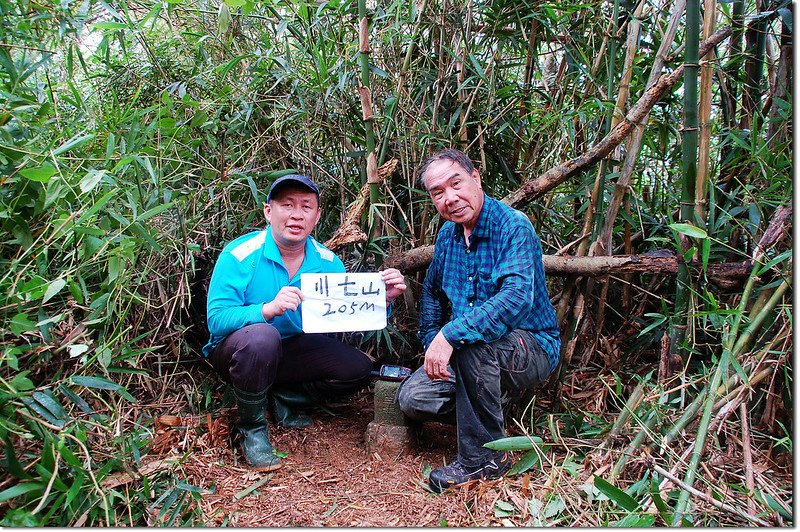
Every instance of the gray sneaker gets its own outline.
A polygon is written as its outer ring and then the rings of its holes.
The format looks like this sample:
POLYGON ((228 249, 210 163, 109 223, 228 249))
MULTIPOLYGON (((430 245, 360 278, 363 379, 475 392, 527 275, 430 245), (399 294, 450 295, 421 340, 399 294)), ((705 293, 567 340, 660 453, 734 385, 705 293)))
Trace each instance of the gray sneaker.
POLYGON ((489 461, 478 467, 466 467, 461 464, 458 457, 449 464, 445 466, 432 470, 429 477, 429 486, 435 492, 439 493, 451 487, 467 482, 471 480, 482 479, 490 480, 502 477, 511 468, 511 461, 507 453, 502 453, 494 459, 489 461))

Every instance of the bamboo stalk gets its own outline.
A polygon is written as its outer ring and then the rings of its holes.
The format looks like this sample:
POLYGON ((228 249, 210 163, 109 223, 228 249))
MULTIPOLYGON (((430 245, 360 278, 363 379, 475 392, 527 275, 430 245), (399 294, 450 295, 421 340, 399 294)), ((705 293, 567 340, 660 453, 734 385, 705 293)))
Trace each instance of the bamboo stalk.
MULTIPOLYGON (((724 341, 723 351, 718 365, 708 386, 710 392, 704 399, 705 404, 703 412, 698 428, 693 453, 684 478, 685 484, 689 486, 693 485, 697 467, 704 451, 706 438, 716 397, 716 392, 723 377, 727 375, 730 358, 737 358, 749 343, 761 326, 766 317, 772 310, 788 288, 789 283, 787 279, 777 288, 759 316, 753 320, 738 340, 734 340, 756 275, 751 275, 739 306, 739 311, 734 319, 734 325, 724 341)), ((680 523, 688 505, 689 492, 684 490, 679 497, 675 510, 675 522, 680 523)))
POLYGON ((644 383, 640 382, 630 395, 624 406, 617 417, 612 427, 601 444, 598 450, 603 450, 607 448, 611 445, 611 440, 615 438, 621 431, 641 403, 644 396, 644 383))
POLYGON ((790 277, 785 277, 783 281, 775 290, 772 296, 759 313, 750 323, 747 328, 738 339, 732 350, 733 356, 738 357, 748 346, 760 329, 762 324, 781 299, 790 286, 790 277))
MULTIPOLYGON (((756 525, 768 527, 769 523, 757 517, 749 515, 741 510, 713 498, 687 484, 654 462, 650 462, 650 468, 682 489, 684 493, 689 493, 720 509, 734 514, 756 525)), ((678 514, 674 512, 672 526, 681 526, 682 516, 678 516, 678 514)))
POLYGON ((615 464, 610 474, 611 483, 615 481, 623 471, 628 461, 640 447, 644 441, 646 437, 650 435, 655 424, 658 420, 658 416, 651 410, 651 414, 641 426, 637 434, 621 454, 621 456, 615 464))
POLYGON ((761 123, 759 119, 759 103, 763 93, 762 82, 766 49, 767 21, 765 17, 755 17, 745 29, 745 48, 744 55, 746 59, 744 70, 745 77, 744 82, 744 89, 742 93, 742 110, 739 125, 739 129, 752 129, 754 132, 760 130, 761 123))
MULTIPOLYGON (((370 206, 381 203, 379 187, 380 180, 378 174, 377 156, 375 152, 376 146, 373 122, 374 118, 370 85, 369 57, 370 52, 369 37, 369 21, 366 8, 366 0, 358 0, 360 83, 358 89, 362 110, 362 115, 365 127, 366 174, 369 187, 369 198, 370 206)), ((369 235, 370 239, 375 238, 380 232, 378 217, 374 217, 369 235)), ((383 257, 379 254, 375 254, 376 267, 380 267, 383 257)))
MULTIPOLYGON (((623 121, 614 129, 585 153, 551 168, 534 179, 527 181, 516 191, 503 198, 503 202, 513 207, 518 208, 535 198, 551 190, 577 173, 601 160, 626 138, 635 125, 667 92, 683 74, 685 66, 679 65, 671 73, 662 75, 654 85, 630 108, 623 121)), ((715 32, 713 36, 703 42, 699 52, 701 57, 711 49, 730 36, 731 28, 725 27, 715 32)), ((690 201, 690 211, 693 204, 690 201)))
MULTIPOLYGON (((715 58, 716 53, 713 49, 701 64, 700 85, 699 121, 700 132, 699 139, 699 157, 697 169, 695 192, 695 211, 698 224, 702 224, 706 219, 707 192, 707 184, 710 164, 711 134, 710 113, 711 115, 712 83, 714 69, 711 63, 715 58)), ((704 12, 702 34, 702 38, 706 39, 714 32, 716 25, 716 0, 704 0, 704 12)))
MULTIPOLYGON (((692 223, 696 180, 697 160, 698 119, 697 110, 697 77, 699 65, 699 21, 700 9, 699 0, 688 0, 686 4, 686 33, 684 83, 684 119, 681 148, 682 154, 682 181, 680 201, 680 221, 692 223)), ((675 306, 671 322, 671 354, 679 354, 683 357, 685 350, 683 345, 690 319, 691 281, 688 269, 685 265, 680 265, 676 280, 675 306)), ((690 247, 689 239, 681 238, 682 252, 690 247)))
MULTIPOLYGON (((603 219, 603 227, 597 239, 606 250, 611 250, 611 242, 614 225, 623 199, 628 189, 644 136, 646 123, 650 114, 648 110, 634 126, 634 130, 628 142, 625 159, 610 202, 603 219)), ((645 91, 649 90, 657 82, 664 67, 680 23, 685 5, 685 0, 678 0, 673 7, 673 11, 663 38, 655 57, 648 79, 645 91)))

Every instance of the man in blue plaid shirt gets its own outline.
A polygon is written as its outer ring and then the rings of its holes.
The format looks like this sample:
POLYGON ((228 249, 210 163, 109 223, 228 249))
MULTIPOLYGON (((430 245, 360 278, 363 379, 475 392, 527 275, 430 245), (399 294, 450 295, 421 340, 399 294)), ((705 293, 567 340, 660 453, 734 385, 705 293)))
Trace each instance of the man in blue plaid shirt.
POLYGON ((400 388, 397 398, 400 408, 408 417, 420 421, 456 422, 459 454, 448 465, 432 470, 429 479, 430 487, 436 492, 475 479, 493 479, 502 476, 511 466, 508 454, 483 447, 485 443, 504 437, 504 407, 544 382, 559 363, 560 339, 554 309, 550 303, 545 282, 540 241, 529 219, 522 213, 484 194, 480 174, 466 154, 454 149, 445 149, 428 158, 418 170, 419 182, 429 193, 440 215, 447 220, 438 234, 434 255, 422 288, 419 337, 425 350, 425 363, 400 388))

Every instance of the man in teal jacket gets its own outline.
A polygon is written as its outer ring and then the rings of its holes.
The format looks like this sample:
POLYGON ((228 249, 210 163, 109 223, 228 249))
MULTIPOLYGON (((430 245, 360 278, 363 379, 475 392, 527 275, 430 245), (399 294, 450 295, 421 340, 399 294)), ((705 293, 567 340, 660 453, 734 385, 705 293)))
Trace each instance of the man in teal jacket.
MULTIPOLYGON (((268 228, 239 237, 224 248, 215 266, 208 292, 207 315, 210 339, 203 352, 218 373, 233 385, 239 416, 237 426, 245 459, 255 469, 267 471, 281 467, 281 463, 270 443, 264 409, 269 402, 277 422, 287 426, 302 427, 311 423, 310 418, 293 414, 290 407, 308 405, 319 399, 354 392, 370 383, 372 363, 364 353, 329 336, 303 333, 299 306, 304 297, 299 287, 301 273, 330 273, 345 272, 344 263, 310 235, 320 218, 319 187, 305 175, 293 174, 278 178, 270 188, 264 208, 268 228)), ((386 285, 387 305, 406 290, 402 274, 395 268, 380 272, 386 285)))

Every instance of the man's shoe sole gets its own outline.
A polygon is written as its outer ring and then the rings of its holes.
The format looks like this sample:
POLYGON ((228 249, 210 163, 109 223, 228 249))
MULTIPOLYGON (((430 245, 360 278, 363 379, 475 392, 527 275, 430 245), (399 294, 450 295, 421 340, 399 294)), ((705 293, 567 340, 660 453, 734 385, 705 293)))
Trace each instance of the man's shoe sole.
POLYGON ((261 472, 266 472, 273 471, 279 469, 283 467, 283 463, 279 462, 280 463, 261 466, 253 466, 248 464, 250 469, 261 472))

